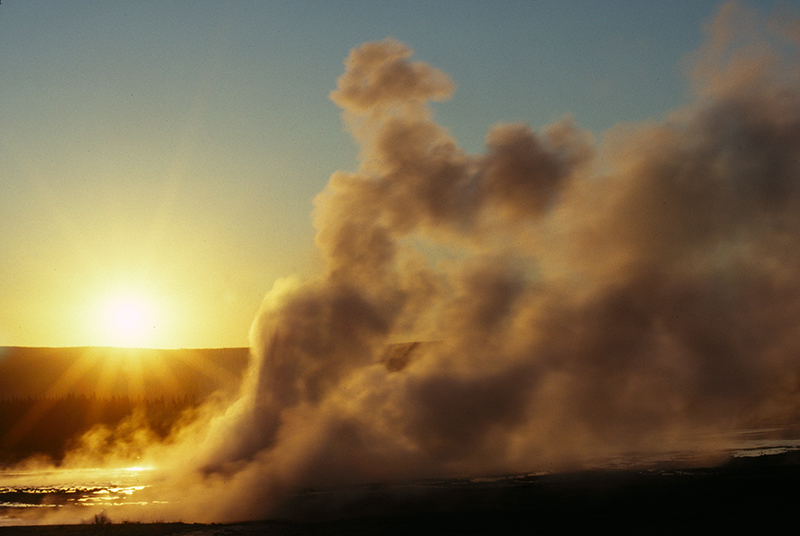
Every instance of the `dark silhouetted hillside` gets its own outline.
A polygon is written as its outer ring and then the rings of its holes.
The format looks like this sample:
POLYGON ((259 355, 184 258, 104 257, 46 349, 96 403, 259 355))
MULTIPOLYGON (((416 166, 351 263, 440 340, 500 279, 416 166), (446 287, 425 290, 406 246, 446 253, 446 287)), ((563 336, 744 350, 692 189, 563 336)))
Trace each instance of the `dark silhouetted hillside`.
POLYGON ((204 397, 217 390, 233 391, 237 388, 247 367, 249 350, 245 348, 215 349, 180 349, 172 350, 90 347, 50 348, 16 347, 0 347, 0 398, 27 397, 61 397, 69 395, 106 398, 117 396, 128 396, 134 398, 182 397, 186 395, 196 398, 204 397))
POLYGON ((116 430, 126 419, 135 419, 136 428, 146 428, 156 438, 165 438, 189 411, 201 402, 186 396, 178 398, 134 399, 122 397, 101 398, 69 395, 59 398, 35 397, 0 399, 0 464, 15 463, 34 455, 45 456, 57 462, 61 460, 69 450, 77 444, 81 436, 97 426, 103 426, 112 431, 116 430))
POLYGON ((112 430, 135 415, 138 424, 147 428, 157 437, 166 437, 184 415, 214 392, 234 393, 239 386, 247 368, 249 352, 247 348, 222 349, 162 350, 94 347, 78 348, 49 348, 1 347, 0 352, 0 463, 12 463, 34 455, 44 455, 58 462, 83 434, 99 424, 112 430))

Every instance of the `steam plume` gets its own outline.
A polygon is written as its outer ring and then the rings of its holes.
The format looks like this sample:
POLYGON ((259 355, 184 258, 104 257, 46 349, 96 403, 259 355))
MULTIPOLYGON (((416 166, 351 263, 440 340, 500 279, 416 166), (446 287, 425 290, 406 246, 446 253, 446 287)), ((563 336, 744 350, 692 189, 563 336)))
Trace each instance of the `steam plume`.
POLYGON ((317 244, 327 264, 324 275, 305 283, 281 282, 267 297, 252 330, 253 378, 240 403, 247 405, 233 443, 216 462, 264 468, 280 463, 286 485, 303 486, 558 467, 620 452, 669 450, 717 432, 768 422, 797 422, 800 343, 800 104, 797 24, 768 34, 747 11, 728 4, 708 27, 708 44, 698 54, 693 75, 698 100, 660 122, 617 127, 599 145, 569 119, 535 132, 523 125, 498 125, 487 134, 485 155, 467 154, 433 118, 429 102, 449 98, 454 85, 443 72, 410 59, 412 50, 391 39, 354 48, 332 98, 361 149, 361 167, 354 172, 336 172, 316 201, 317 244), (405 359, 387 367, 386 350, 401 341, 439 341, 407 348, 405 359))
POLYGON ((726 4, 708 27, 708 41, 694 61, 695 101, 661 121, 615 127, 598 143, 569 118, 536 132, 521 124, 497 125, 487 134, 485 154, 467 154, 433 117, 430 102, 449 98, 455 86, 444 72, 411 60, 412 50, 392 39, 353 49, 332 98, 360 147, 361 166, 353 172, 336 172, 315 202, 316 242, 325 261, 325 272, 311 281, 280 281, 267 296, 251 330, 253 369, 238 401, 197 428, 183 432, 197 444, 196 455, 185 460, 187 477, 201 490, 194 517, 217 520, 268 515, 286 493, 307 486, 558 468, 630 451, 659 452, 701 443, 713 434, 769 422, 796 423, 800 412, 800 76, 798 22, 762 24, 754 13, 726 4), (202 503, 213 495, 217 511, 202 503))

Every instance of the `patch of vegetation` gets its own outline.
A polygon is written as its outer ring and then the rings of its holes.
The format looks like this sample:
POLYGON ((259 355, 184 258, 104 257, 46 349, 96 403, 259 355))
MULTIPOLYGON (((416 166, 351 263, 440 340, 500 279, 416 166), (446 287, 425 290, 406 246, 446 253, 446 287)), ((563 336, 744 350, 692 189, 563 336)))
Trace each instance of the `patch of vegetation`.
POLYGON ((110 518, 105 512, 104 510, 99 513, 94 515, 92 525, 109 525, 114 523, 110 518))

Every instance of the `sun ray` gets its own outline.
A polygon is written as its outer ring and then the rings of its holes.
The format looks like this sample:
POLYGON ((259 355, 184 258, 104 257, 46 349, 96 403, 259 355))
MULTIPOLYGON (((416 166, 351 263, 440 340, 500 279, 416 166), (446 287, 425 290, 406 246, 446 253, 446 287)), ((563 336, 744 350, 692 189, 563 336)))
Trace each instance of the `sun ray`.
POLYGON ((27 412, 21 416, 1 440, 4 445, 14 445, 33 429, 52 407, 56 404, 58 399, 70 393, 70 389, 76 385, 97 362, 96 357, 90 353, 83 353, 80 358, 73 363, 46 391, 36 404, 27 412))
MULTIPOLYGON (((223 386, 238 386, 242 378, 232 373, 204 355, 202 352, 195 350, 189 350, 182 352, 177 355, 183 366, 187 366, 200 373, 207 378, 223 386)), ((228 349, 230 352, 235 350, 228 349)))
POLYGON ((148 368, 152 373, 151 375, 154 381, 158 383, 161 387, 160 392, 177 393, 181 391, 182 387, 176 375, 171 368, 163 350, 144 350, 148 368))

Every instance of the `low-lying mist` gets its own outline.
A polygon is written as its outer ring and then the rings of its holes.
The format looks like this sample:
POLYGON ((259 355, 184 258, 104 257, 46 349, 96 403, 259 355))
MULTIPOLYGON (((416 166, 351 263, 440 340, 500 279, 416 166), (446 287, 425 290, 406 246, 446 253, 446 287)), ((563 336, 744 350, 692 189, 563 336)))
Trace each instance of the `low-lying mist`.
MULTIPOLYGON (((449 99, 455 86, 445 72, 411 59, 412 50, 394 39, 364 44, 352 50, 332 97, 360 148, 360 168, 336 173, 315 200, 316 243, 326 267, 314 280, 280 280, 265 298, 251 331, 252 365, 237 397, 210 403, 164 443, 133 435, 126 452, 138 452, 135 464, 155 466, 153 492, 152 518, 191 521, 228 521, 281 515, 282 500, 299 490, 346 484, 574 468, 619 454, 724 449, 724 433, 751 427, 800 421, 800 20, 768 20, 734 5, 725 5, 707 28, 707 41, 693 58, 691 103, 660 120, 614 127, 598 141, 569 118, 534 131, 524 124, 498 124, 487 133, 485 153, 468 155, 434 118, 430 102, 449 99)), ((94 447, 75 452, 70 463, 92 464, 94 447)), ((132 465, 111 451, 102 462, 132 465)))

